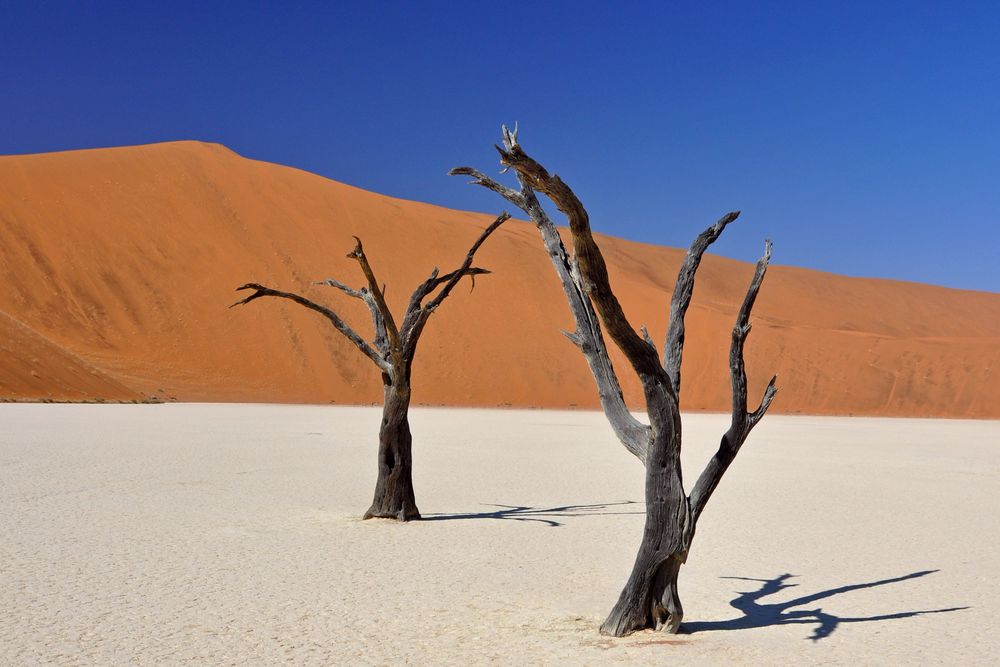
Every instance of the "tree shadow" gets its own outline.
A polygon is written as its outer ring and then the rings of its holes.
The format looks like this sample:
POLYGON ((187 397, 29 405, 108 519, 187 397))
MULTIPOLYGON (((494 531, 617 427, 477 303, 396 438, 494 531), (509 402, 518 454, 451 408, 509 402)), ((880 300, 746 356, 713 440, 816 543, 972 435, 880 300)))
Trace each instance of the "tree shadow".
POLYGON ((925 570, 897 577, 859 584, 848 585, 815 593, 784 602, 765 604, 758 602, 763 598, 799 584, 784 583, 795 575, 785 573, 772 579, 760 579, 741 577, 721 577, 727 579, 761 582, 760 588, 754 591, 742 592, 729 603, 744 616, 724 621, 705 621, 682 623, 681 632, 690 634, 709 631, 753 629, 779 625, 798 624, 817 624, 809 638, 815 642, 830 636, 841 623, 873 622, 908 618, 922 615, 958 611, 970 607, 956 607, 928 610, 910 611, 861 617, 839 617, 820 608, 797 610, 795 608, 851 591, 880 586, 923 577, 939 570, 925 570))
POLYGON ((539 508, 527 506, 514 506, 498 504, 484 504, 485 506, 500 508, 496 510, 476 513, 447 513, 427 514, 422 517, 422 521, 464 520, 475 519, 490 519, 537 522, 553 527, 558 527, 564 525, 552 518, 638 514, 644 514, 644 511, 604 511, 614 507, 640 504, 635 501, 619 501, 621 502, 591 504, 567 505, 545 508, 539 508))

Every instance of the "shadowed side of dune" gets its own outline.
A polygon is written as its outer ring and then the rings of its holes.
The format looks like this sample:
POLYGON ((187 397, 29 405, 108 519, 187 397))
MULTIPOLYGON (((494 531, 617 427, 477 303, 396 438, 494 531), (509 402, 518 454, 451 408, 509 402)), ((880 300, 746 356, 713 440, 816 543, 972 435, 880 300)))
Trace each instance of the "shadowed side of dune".
POLYGON ((81 359, 4 314, 0 314, 0 398, 20 400, 119 401, 135 401, 143 398, 140 394, 81 359))

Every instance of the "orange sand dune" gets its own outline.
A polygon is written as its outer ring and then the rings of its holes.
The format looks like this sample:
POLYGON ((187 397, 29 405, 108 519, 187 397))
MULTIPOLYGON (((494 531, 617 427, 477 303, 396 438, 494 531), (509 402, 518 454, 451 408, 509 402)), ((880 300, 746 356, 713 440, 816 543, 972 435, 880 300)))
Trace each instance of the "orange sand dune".
MULTIPOLYGON (((219 145, 180 143, 0 158, 0 315, 0 398, 131 399, 140 396, 187 400, 367 403, 381 400, 380 380, 372 365, 319 317, 292 304, 265 300, 231 311, 235 287, 251 280, 302 292, 333 305, 367 334, 368 312, 336 291, 310 283, 329 276, 360 285, 358 266, 344 255, 360 235, 375 270, 388 285, 388 302, 399 313, 412 288, 437 264, 450 270, 491 216, 451 210, 370 193, 291 168, 245 159, 219 145)), ((855 279, 801 269, 772 267, 757 307, 747 355, 752 391, 760 392, 773 370, 778 372, 781 391, 772 409, 783 412, 1000 418, 1000 295, 883 280, 855 279)), ((461 288, 431 320, 415 364, 414 401, 426 404, 596 407, 594 387, 580 353, 557 332, 572 323, 556 280, 532 225, 510 221, 482 249, 478 263, 495 271, 478 281, 473 295, 461 288)), ((685 409, 728 410, 728 336, 751 269, 746 263, 710 256, 704 261, 690 315, 683 402, 685 409)), ((635 324, 645 323, 658 340, 665 330, 669 292, 683 251, 601 237, 616 288, 635 324)), ((616 355, 628 399, 639 407, 638 383, 616 355)))

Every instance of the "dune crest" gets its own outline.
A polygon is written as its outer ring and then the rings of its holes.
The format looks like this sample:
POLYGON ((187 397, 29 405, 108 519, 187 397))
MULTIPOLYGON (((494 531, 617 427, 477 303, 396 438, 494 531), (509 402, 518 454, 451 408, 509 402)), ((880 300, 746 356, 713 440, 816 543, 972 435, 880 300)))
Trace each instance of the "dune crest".
MULTIPOLYGON (((388 285, 389 307, 400 313, 411 288, 437 265, 455 264, 492 216, 452 210, 371 193, 292 168, 246 159, 221 146, 193 141, 0 158, 0 342, 0 398, 80 400, 158 397, 195 401, 235 401, 368 403, 381 400, 381 386, 362 355, 316 315, 274 302, 255 309, 228 310, 238 285, 255 280, 325 301, 366 333, 370 328, 367 311, 335 290, 310 283, 331 276, 354 286, 362 283, 356 265, 344 256, 361 236, 373 265, 388 285)), ((781 390, 771 410, 791 413, 1000 418, 1000 295, 884 280, 850 278, 792 267, 772 266, 760 297, 746 353, 751 395, 758 395, 775 369, 781 390)), ((414 369, 414 403, 472 406, 598 407, 585 360, 557 330, 571 326, 569 311, 532 225, 511 221, 484 246, 478 262, 495 272, 477 281, 474 299, 460 288, 427 329, 414 369)), ((691 307, 685 361, 685 410, 729 410, 728 336, 751 269, 750 264, 707 255, 691 307)), ((683 251, 599 236, 616 290, 634 324, 645 323, 656 341, 665 331, 669 295, 683 251)), ((627 400, 639 399, 639 387, 616 354, 627 400)))

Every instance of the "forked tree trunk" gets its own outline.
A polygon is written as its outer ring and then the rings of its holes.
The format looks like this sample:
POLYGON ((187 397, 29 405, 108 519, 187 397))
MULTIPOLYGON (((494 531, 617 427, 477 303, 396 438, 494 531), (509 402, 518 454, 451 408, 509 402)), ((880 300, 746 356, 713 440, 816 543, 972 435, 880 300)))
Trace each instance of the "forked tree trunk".
POLYGON ((378 473, 373 502, 363 518, 389 518, 405 521, 419 519, 420 515, 416 505, 412 479, 412 438, 408 421, 408 410, 410 398, 410 389, 408 383, 401 387, 386 383, 383 413, 379 436, 378 473))
POLYGON ((686 561, 697 522, 704 506, 755 424, 764 416, 776 392, 774 376, 769 384, 758 409, 747 412, 747 386, 743 350, 750 327, 749 318, 770 258, 770 242, 765 242, 765 255, 759 260, 733 330, 730 352, 730 367, 733 395, 732 422, 716 454, 698 479, 690 496, 686 495, 681 472, 680 372, 685 333, 684 317, 692 296, 695 274, 705 251, 740 213, 733 211, 697 236, 681 265, 670 306, 670 319, 662 361, 644 326, 641 337, 630 323, 610 285, 606 263, 591 230, 588 213, 575 193, 559 178, 526 154, 517 141, 517 134, 504 127, 502 148, 497 146, 504 169, 514 168, 522 187, 519 193, 470 168, 457 168, 451 173, 473 175, 476 183, 496 191, 528 213, 542 231, 546 247, 553 258, 577 324, 577 331, 568 335, 586 354, 601 392, 602 405, 621 442, 646 465, 646 518, 643 537, 630 577, 610 615, 600 629, 607 635, 622 636, 649 627, 677 633, 684 616, 676 583, 681 565, 686 561), (649 422, 648 428, 628 417, 614 371, 600 337, 602 327, 628 360, 643 386, 649 422), (534 195, 535 190, 549 197, 567 217, 575 255, 570 261, 534 195))

